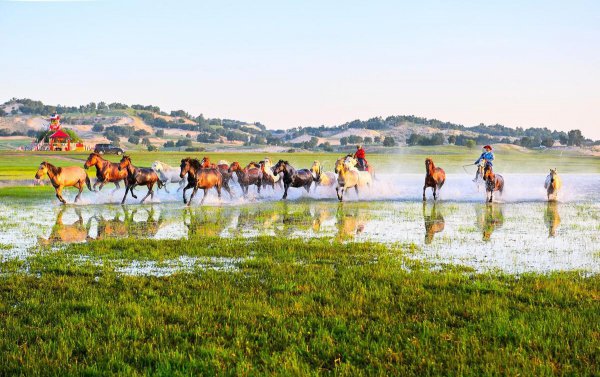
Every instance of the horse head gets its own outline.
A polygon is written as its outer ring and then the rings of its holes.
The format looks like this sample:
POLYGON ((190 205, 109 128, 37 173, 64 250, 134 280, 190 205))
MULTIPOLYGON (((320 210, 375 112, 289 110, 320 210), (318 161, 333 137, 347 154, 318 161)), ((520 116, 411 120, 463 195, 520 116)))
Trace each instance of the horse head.
POLYGON ((121 171, 129 167, 130 165, 131 167, 131 160, 130 156, 126 155, 123 155, 123 156, 120 162, 119 161, 118 170, 121 171))
POLYGON ((204 168, 209 168, 210 166, 210 158, 206 156, 204 156, 200 162, 200 165, 204 168))
POLYGON ((184 178, 185 175, 188 174, 188 173, 190 169, 190 158, 185 158, 181 160, 180 167, 180 178, 184 178))
POLYGON ((240 165, 239 162, 235 161, 229 166, 228 172, 231 173, 235 171, 240 171, 242 170, 240 165))
POLYGON ((554 182, 555 178, 558 176, 557 171, 557 170, 555 167, 554 169, 550 169, 550 174, 551 182, 554 182))
POLYGON ((317 181, 322 173, 322 167, 319 161, 315 160, 313 163, 313 165, 311 167, 311 172, 317 181))
POLYGON ((434 169, 434 164, 432 159, 430 158, 426 158, 425 161, 426 172, 429 173, 431 173, 434 169))
POLYGON ((273 167, 273 172, 274 174, 278 174, 286 171, 286 166, 288 166, 289 165, 287 161, 281 160, 279 160, 277 164, 273 167))
POLYGON ((90 154, 84 164, 84 168, 87 169, 92 166, 96 165, 99 161, 99 157, 101 157, 96 153, 95 152, 90 154))
POLYGON ((335 166, 334 172, 337 174, 338 174, 345 170, 344 168, 346 168, 346 164, 345 159, 349 157, 343 157, 341 158, 340 158, 336 161, 335 166))
POLYGON ((43 161, 39 166, 37 171, 35 175, 35 178, 38 179, 42 178, 45 174, 47 174, 48 169, 48 165, 47 162, 43 161))
POLYGON ((160 161, 156 161, 152 164, 151 168, 157 172, 160 172, 165 169, 160 161))

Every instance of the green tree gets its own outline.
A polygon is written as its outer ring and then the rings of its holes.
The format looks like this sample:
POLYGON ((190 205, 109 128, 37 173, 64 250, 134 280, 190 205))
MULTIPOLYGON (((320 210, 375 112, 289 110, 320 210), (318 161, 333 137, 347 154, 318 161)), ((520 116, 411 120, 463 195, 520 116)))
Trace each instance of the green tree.
POLYGON ((348 144, 348 139, 347 137, 343 137, 341 138, 340 139, 340 145, 345 146, 348 144))
POLYGON ((373 139, 370 137, 365 137, 363 141, 365 144, 369 144, 373 143, 373 139))
POLYGON ((456 142, 457 139, 455 135, 450 135, 448 138, 448 143, 453 145, 457 143, 456 142))
POLYGON ((469 149, 474 149, 476 147, 476 143, 475 140, 471 139, 468 139, 465 144, 469 149))
POLYGON ((160 138, 164 137, 165 133, 164 130, 160 129, 156 131, 155 135, 160 138))
POLYGON ((382 140, 381 136, 375 136, 373 140, 374 140, 374 143, 381 143, 382 141, 382 140))
POLYGON ((576 129, 577 130, 572 130, 568 132, 568 141, 567 145, 572 146, 581 146, 584 140, 584 138, 580 130, 576 129))
POLYGON ((396 142, 394 138, 390 136, 386 136, 383 141, 383 146, 388 147, 392 147, 396 145, 396 142))
POLYGON ((128 142, 136 145, 139 144, 140 140, 138 136, 133 135, 128 138, 128 142))
POLYGON ((547 137, 542 140, 542 145, 548 148, 551 148, 554 144, 555 141, 554 140, 552 137, 547 137))

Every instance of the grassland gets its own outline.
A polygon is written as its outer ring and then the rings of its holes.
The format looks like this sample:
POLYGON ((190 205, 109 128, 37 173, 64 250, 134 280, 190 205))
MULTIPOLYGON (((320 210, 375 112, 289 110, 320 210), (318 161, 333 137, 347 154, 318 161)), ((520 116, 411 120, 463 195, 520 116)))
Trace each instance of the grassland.
POLYGON ((252 375, 258 374, 291 375, 330 372, 342 375, 381 374, 410 375, 593 375, 600 372, 600 325, 596 318, 600 310, 600 278, 569 274, 510 276, 498 274, 475 274, 465 268, 446 266, 436 271, 405 256, 405 248, 369 244, 340 243, 326 239, 306 241, 271 238, 249 240, 208 238, 184 241, 146 240, 96 241, 86 245, 73 245, 61 251, 42 250, 27 260, 2 262, 0 280, 0 375, 128 374, 189 375, 203 374, 252 375), (119 275, 117 267, 127 261, 168 259, 180 256, 236 258, 230 269, 212 269, 199 265, 191 272, 161 277, 119 275))
MULTIPOLYGON (((543 151, 522 151, 506 146, 497 149, 495 166, 497 171, 507 173, 546 173, 550 167, 557 167, 561 173, 600 173, 600 158, 573 152, 562 152, 557 150, 543 151)), ((436 163, 450 173, 464 173, 462 166, 471 163, 478 157, 479 151, 456 146, 446 146, 442 147, 422 147, 395 149, 393 154, 375 153, 367 155, 369 162, 380 172, 405 173, 423 173, 423 162, 426 157, 433 156, 436 163)), ((150 166, 154 160, 158 160, 177 166, 182 158, 190 156, 201 157, 207 154, 213 161, 224 160, 246 162, 259 160, 269 155, 272 160, 285 159, 297 167, 310 167, 314 160, 322 161, 327 169, 332 169, 336 159, 340 157, 340 153, 222 153, 200 152, 149 152, 131 151, 133 162, 139 166, 150 166)), ((83 164, 89 153, 16 152, 0 151, 0 181, 32 179, 36 169, 41 161, 46 160, 59 166, 63 166, 83 164)), ((119 156, 106 156, 113 161, 119 161, 119 156)), ((349 147, 348 152, 353 151, 349 147)))

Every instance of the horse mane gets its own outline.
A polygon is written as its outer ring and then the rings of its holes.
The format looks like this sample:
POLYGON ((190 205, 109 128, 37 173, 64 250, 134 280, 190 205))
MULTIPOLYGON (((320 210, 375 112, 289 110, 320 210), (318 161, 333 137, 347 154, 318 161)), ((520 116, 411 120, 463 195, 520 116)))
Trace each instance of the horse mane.
POLYGON ((156 162, 158 162, 166 169, 168 170, 173 168, 172 167, 172 166, 169 165, 161 161, 157 160, 156 162))
POLYGON ((187 161, 191 166, 197 170, 201 169, 201 164, 199 160, 195 158, 186 158, 187 161))
POLYGON ((52 174, 57 175, 61 172, 62 169, 61 168, 49 163, 49 162, 44 161, 42 164, 44 164, 48 170, 52 172, 52 174))

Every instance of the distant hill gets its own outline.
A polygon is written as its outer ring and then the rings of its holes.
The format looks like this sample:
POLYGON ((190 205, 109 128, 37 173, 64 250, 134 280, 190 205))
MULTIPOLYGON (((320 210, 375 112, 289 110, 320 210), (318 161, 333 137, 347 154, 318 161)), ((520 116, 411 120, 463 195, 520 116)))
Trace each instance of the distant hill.
POLYGON ((497 124, 489 125, 466 126, 438 120, 406 115, 372 118, 365 121, 356 120, 335 126, 299 127, 288 130, 268 130, 262 123, 216 118, 206 118, 201 114, 195 117, 183 110, 164 112, 158 106, 101 102, 75 106, 47 105, 35 100, 14 98, 0 105, 0 136, 11 136, 26 135, 35 138, 48 124, 47 118, 55 111, 62 115, 63 125, 74 130, 88 143, 111 142, 121 144, 129 148, 144 147, 151 145, 164 149, 190 148, 214 144, 233 147, 271 146, 332 150, 359 143, 375 146, 466 144, 504 143, 531 148, 561 146, 584 146, 600 143, 585 138, 578 129, 567 132, 551 130, 547 128, 512 128, 497 124))

